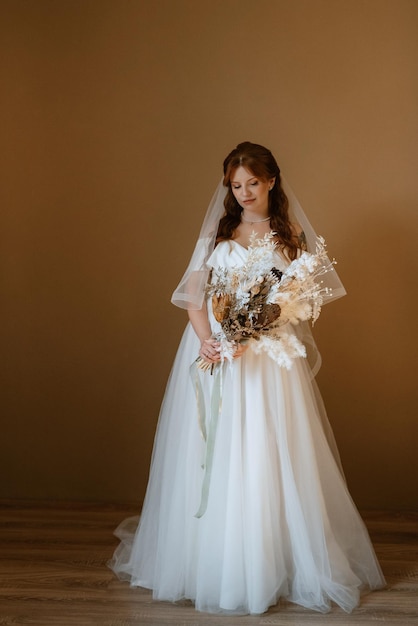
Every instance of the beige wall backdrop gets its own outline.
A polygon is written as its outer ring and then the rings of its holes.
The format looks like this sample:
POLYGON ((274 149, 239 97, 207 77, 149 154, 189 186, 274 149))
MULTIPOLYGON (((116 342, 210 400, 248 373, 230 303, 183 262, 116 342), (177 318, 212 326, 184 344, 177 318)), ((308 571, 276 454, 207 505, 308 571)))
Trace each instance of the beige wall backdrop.
POLYGON ((3 0, 0 7, 2 54, 1 247, 2 302, 0 311, 1 353, 1 497, 82 499, 114 501, 143 500, 154 433, 167 376, 186 320, 185 313, 170 305, 170 296, 187 263, 208 202, 221 174, 221 161, 238 142, 249 139, 269 146, 319 232, 325 236, 349 295, 326 308, 314 330, 325 362, 318 378, 337 438, 352 495, 361 508, 414 508, 418 505, 417 402, 417 206, 418 2, 412 0, 52 0, 3 0))

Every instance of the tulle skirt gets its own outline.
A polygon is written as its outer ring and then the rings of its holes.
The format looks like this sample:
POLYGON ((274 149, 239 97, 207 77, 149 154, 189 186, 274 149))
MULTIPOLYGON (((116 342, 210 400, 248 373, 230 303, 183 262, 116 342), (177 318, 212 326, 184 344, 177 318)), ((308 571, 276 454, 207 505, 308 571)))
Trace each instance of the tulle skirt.
POLYGON ((200 385, 191 366, 198 351, 198 341, 189 324, 182 339, 166 390, 156 434, 148 486, 141 517, 125 520, 115 532, 121 541, 110 564, 115 573, 132 585, 152 589, 154 599, 170 601, 191 599, 199 611, 260 615, 281 598, 326 613, 334 601, 348 613, 357 605, 361 591, 384 587, 385 582, 366 529, 348 492, 322 402, 303 359, 297 359, 290 371, 280 368, 266 355, 247 350, 243 357, 223 366, 222 375, 199 374, 200 385), (218 421, 213 440, 213 457, 208 468, 207 445, 202 436, 202 419, 208 429, 216 413, 218 421), (205 481, 208 488, 206 510, 200 518, 195 516, 202 504, 202 485, 205 481), (209 409, 203 417, 196 401, 196 389, 209 409))

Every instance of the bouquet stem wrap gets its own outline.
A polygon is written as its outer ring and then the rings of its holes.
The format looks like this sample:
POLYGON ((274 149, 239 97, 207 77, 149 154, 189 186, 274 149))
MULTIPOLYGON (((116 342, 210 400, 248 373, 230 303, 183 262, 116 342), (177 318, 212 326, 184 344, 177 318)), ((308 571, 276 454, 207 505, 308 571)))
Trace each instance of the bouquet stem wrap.
POLYGON ((195 515, 196 519, 202 517, 206 511, 208 500, 215 442, 218 422, 222 409, 223 380, 224 372, 224 363, 216 369, 211 396, 208 428, 206 428, 206 411, 202 386, 199 376, 199 369, 196 361, 192 366, 191 371, 195 386, 198 411, 198 419, 201 433, 206 445, 205 450, 205 457, 203 466, 204 474, 202 485, 201 500, 198 511, 195 515))

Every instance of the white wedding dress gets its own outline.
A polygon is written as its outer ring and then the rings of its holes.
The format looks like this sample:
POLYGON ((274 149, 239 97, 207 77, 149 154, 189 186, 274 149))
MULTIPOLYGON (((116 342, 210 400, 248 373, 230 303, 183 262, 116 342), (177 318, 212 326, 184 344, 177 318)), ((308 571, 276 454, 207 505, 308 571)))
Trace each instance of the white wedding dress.
MULTIPOLYGON (((125 520, 115 532, 121 541, 110 564, 115 573, 133 585, 152 589, 154 599, 170 601, 190 599, 200 611, 259 615, 282 598, 325 613, 333 601, 349 612, 358 604, 361 591, 383 587, 385 582, 364 525, 347 490, 323 405, 304 359, 296 359, 290 371, 280 367, 265 353, 257 354, 249 347, 242 357, 222 366, 221 399, 211 403, 212 388, 220 379, 208 372, 200 372, 201 391, 206 401, 206 420, 219 409, 219 418, 214 443, 206 511, 200 518, 196 517, 201 501, 206 446, 199 425, 195 375, 191 367, 198 354, 199 342, 189 323, 182 338, 163 400, 154 446, 148 487, 139 525, 137 517, 125 520)), ((210 259, 211 266, 232 267, 244 263, 249 252, 234 241, 224 241, 217 246, 210 259)), ((277 253, 277 268, 285 262, 277 253)), ((217 322, 210 316, 215 330, 217 322)))

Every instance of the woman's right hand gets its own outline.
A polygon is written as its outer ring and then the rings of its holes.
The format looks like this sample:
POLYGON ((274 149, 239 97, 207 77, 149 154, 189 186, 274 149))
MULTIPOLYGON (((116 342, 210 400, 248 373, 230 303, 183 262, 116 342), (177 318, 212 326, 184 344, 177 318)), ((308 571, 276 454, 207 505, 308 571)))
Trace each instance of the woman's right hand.
POLYGON ((218 341, 212 338, 202 341, 201 346, 199 352, 199 356, 205 361, 209 363, 215 363, 220 361, 220 345, 218 341))

